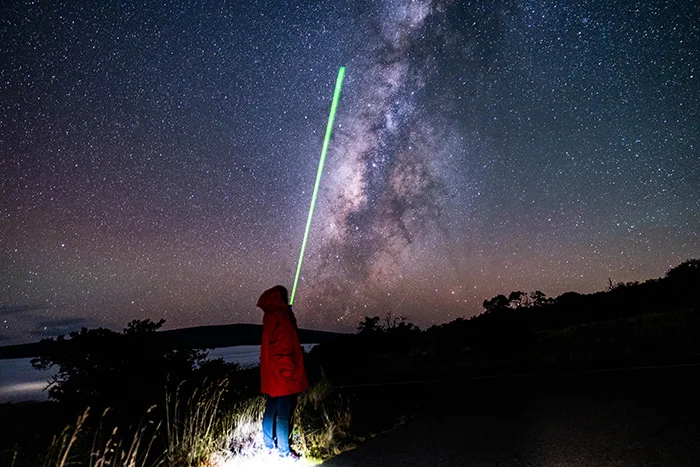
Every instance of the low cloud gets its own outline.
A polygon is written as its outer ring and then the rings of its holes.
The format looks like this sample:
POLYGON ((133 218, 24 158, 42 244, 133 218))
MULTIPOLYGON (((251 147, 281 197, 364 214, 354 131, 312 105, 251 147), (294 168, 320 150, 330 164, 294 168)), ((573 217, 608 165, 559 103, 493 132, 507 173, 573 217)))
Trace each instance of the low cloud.
POLYGON ((52 305, 40 304, 10 304, 6 305, 0 305, 0 316, 7 316, 25 312, 44 310, 49 309, 53 307, 52 305))
POLYGON ((35 322, 34 327, 28 332, 32 336, 41 338, 54 337, 63 334, 68 334, 69 332, 78 330, 84 327, 89 328, 95 328, 100 327, 99 323, 93 319, 85 318, 61 318, 59 319, 43 319, 35 322))

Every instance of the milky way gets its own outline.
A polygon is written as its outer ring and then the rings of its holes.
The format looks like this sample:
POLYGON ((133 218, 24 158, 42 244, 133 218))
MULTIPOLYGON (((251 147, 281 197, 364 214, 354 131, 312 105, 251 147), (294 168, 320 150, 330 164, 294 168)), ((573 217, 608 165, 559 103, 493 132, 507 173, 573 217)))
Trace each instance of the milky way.
POLYGON ((514 290, 541 290, 548 295, 602 290, 609 282, 643 280, 659 276, 684 260, 700 256, 700 120, 697 112, 700 35, 697 8, 690 3, 643 2, 632 5, 601 1, 583 3, 418 1, 237 2, 231 5, 161 2, 91 5, 9 1, 0 12, 0 344, 29 341, 86 326, 123 327, 130 319, 165 318, 167 327, 260 321, 254 302, 261 291, 280 282, 291 288, 338 66, 347 71, 295 305, 302 326, 352 331, 363 316, 392 312, 425 326, 479 313, 484 299, 514 290))

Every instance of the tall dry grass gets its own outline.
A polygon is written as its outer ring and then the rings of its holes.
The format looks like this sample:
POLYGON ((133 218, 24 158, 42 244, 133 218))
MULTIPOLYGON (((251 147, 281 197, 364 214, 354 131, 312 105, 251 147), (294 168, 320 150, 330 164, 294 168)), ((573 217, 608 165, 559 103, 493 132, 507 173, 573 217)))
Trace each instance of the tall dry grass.
MULTIPOLYGON (((347 449, 346 437, 350 430, 351 418, 349 405, 334 392, 332 386, 327 381, 323 380, 310 388, 299 396, 292 423, 291 447, 311 464, 327 459, 347 449)), ((216 464, 232 467, 250 465, 253 460, 264 457, 265 449, 263 445, 261 427, 265 404, 265 397, 259 396, 238 404, 224 416, 228 426, 225 436, 225 450, 220 451, 213 456, 216 464)))
POLYGON ((323 379, 300 396, 297 409, 294 416, 294 427, 293 441, 297 441, 300 452, 304 453, 306 457, 319 460, 324 460, 339 454, 348 448, 347 440, 352 420, 349 404, 333 391, 332 387, 328 381, 323 379))
POLYGON ((169 466, 195 466, 206 464, 214 453, 224 448, 222 434, 225 430, 220 408, 221 401, 228 384, 228 380, 223 380, 211 385, 205 385, 194 392, 192 396, 187 399, 180 397, 180 388, 173 394, 166 395, 166 430, 167 448, 166 457, 169 466))
MULTIPOLYGON (((62 467, 73 466, 96 467, 147 467, 156 467, 162 464, 162 460, 149 460, 151 449, 159 431, 160 425, 142 421, 135 431, 131 440, 127 442, 120 436, 119 429, 115 427, 109 433, 105 442, 101 440, 102 429, 101 422, 95 433, 91 446, 87 453, 81 449, 87 431, 86 424, 89 414, 89 408, 78 418, 75 425, 66 427, 60 435, 54 438, 42 467, 62 467)), ((101 419, 106 415, 106 410, 101 419)))
MULTIPOLYGON (((166 396, 165 420, 158 422, 149 420, 153 406, 138 426, 128 434, 117 428, 108 429, 100 423, 94 433, 92 443, 87 442, 89 409, 78 418, 75 425, 67 427, 59 436, 55 437, 42 467, 207 467, 221 465, 228 467, 250 465, 252 459, 260 461, 264 453, 261 428, 266 398, 259 396, 240 402, 229 408, 222 408, 222 402, 228 384, 224 381, 198 389, 186 399, 179 390, 166 396), (155 445, 164 452, 153 452, 155 445)), ((346 439, 350 429, 351 419, 349 405, 335 393, 328 381, 322 381, 304 392, 298 399, 293 421, 292 448, 312 463, 329 458, 347 449, 346 439)))

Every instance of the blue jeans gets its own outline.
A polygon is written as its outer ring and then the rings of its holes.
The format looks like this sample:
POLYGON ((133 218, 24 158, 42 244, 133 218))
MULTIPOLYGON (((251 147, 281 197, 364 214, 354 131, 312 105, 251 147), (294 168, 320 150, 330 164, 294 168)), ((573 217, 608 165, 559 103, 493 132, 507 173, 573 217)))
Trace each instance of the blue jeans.
POLYGON ((277 397, 266 396, 266 405, 262 423, 263 433, 263 439, 265 447, 269 449, 274 449, 276 440, 277 448, 281 456, 289 455, 290 451, 289 441, 289 437, 292 425, 291 420, 296 400, 296 394, 277 397))

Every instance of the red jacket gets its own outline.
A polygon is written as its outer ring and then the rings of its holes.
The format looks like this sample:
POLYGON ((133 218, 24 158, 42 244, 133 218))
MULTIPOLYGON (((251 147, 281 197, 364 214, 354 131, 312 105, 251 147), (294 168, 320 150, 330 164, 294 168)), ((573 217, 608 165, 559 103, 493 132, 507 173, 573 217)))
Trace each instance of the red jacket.
POLYGON ((309 386, 305 370, 302 350, 299 341, 295 321, 291 311, 284 301, 278 288, 272 288, 264 292, 259 299, 257 305, 264 311, 260 359, 261 381, 261 392, 276 397, 303 392, 309 386))

